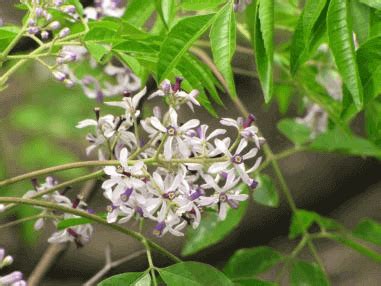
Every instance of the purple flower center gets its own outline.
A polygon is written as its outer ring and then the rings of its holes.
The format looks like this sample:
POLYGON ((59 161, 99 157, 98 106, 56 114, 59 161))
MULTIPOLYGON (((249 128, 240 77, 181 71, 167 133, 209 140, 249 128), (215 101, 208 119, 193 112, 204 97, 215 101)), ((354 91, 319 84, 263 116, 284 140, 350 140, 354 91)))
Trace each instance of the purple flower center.
POLYGON ((169 136, 173 136, 176 135, 176 129, 174 127, 170 126, 168 127, 167 128, 167 133, 169 136))
POLYGON ((225 202, 229 201, 228 200, 228 196, 224 193, 221 193, 219 196, 219 201, 224 203, 225 202))
POLYGON ((107 209, 107 212, 111 212, 115 210, 117 207, 114 205, 108 205, 106 209, 107 209))
POLYGON ((243 163, 243 159, 242 156, 238 155, 234 155, 231 160, 233 164, 234 163, 235 164, 239 164, 243 163))
POLYGON ((162 233, 166 225, 164 221, 160 222, 154 227, 153 233, 155 236, 159 236, 163 234, 162 233))
POLYGON ((176 193, 173 191, 169 191, 171 192, 168 192, 164 194, 163 195, 164 198, 172 200, 176 197, 176 193))
POLYGON ((120 197, 123 202, 127 202, 129 199, 133 191, 133 188, 127 188, 124 193, 122 193, 120 197))

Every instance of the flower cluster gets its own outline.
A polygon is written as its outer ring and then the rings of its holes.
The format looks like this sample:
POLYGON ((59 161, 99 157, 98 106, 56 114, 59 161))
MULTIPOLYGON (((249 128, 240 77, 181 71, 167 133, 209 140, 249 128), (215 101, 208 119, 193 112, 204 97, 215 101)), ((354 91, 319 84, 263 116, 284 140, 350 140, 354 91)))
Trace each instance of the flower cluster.
POLYGON ((181 80, 179 77, 173 85, 166 79, 158 91, 148 97, 163 96, 170 107, 163 115, 159 107, 155 107, 152 116, 142 119, 139 104, 146 93, 146 88, 135 95, 126 92, 121 101, 106 102, 105 104, 122 108, 125 113, 119 116, 108 115, 102 116, 97 108, 95 119, 87 119, 81 122, 76 126, 80 128, 91 126, 95 127, 95 132, 88 135, 87 139, 91 144, 87 149, 87 153, 97 150, 99 159, 119 159, 119 165, 105 167, 103 172, 110 177, 103 182, 104 196, 109 202, 107 218, 108 223, 123 223, 134 217, 142 217, 156 222, 153 233, 160 236, 168 232, 178 236, 183 235, 182 230, 189 224, 196 229, 201 222, 201 214, 206 208, 217 211, 220 219, 225 219, 229 208, 237 208, 240 202, 248 199, 248 194, 244 193, 244 184, 254 189, 258 183, 250 176, 258 167, 261 161, 259 156, 248 169, 247 166, 256 155, 264 139, 258 135, 258 128, 254 125, 255 118, 252 114, 247 119, 240 118, 236 119, 224 118, 219 122, 224 126, 236 129, 238 135, 234 141, 224 135, 228 132, 224 129, 210 130, 208 126, 195 118, 180 124, 179 111, 182 105, 187 105, 192 109, 200 104, 197 100, 198 91, 194 90, 188 93, 181 89, 181 80))
MULTIPOLYGON (((49 176, 42 185, 35 179, 32 180, 33 189, 24 194, 23 198, 33 198, 40 197, 45 201, 51 202, 63 206, 70 208, 83 210, 92 213, 93 211, 87 208, 86 203, 82 201, 80 197, 78 197, 72 201, 65 194, 71 188, 67 188, 60 192, 58 191, 50 192, 58 183, 54 178, 49 176)), ((56 232, 52 234, 48 241, 51 243, 60 243, 68 241, 74 241, 79 248, 89 241, 93 232, 93 228, 91 224, 81 224, 83 225, 72 226, 56 232)), ((63 214, 59 215, 56 211, 52 211, 44 208, 39 219, 38 218, 34 226, 36 230, 40 230, 44 226, 47 219, 52 220, 55 225, 57 225, 59 221, 79 217, 71 214, 63 214)))
POLYGON ((95 20, 103 17, 108 16, 119 18, 124 15, 125 9, 125 5, 123 0, 95 0, 94 3, 94 7, 86 7, 84 13, 85 11, 86 18, 95 20))
MULTIPOLYGON (((31 15, 28 24, 27 32, 31 35, 35 35, 39 34, 43 40, 48 40, 50 32, 57 31, 57 38, 63 38, 70 34, 70 29, 67 27, 63 27, 59 21, 53 19, 52 12, 57 12, 66 14, 67 18, 74 21, 77 14, 75 6, 70 4, 66 4, 64 0, 54 0, 48 1, 36 0, 32 0, 30 5, 31 15)), ((25 1, 28 6, 29 4, 25 1)))
MULTIPOLYGON (((26 286, 27 284, 23 279, 23 274, 19 271, 14 271, 4 276, 0 276, 0 285, 5 286, 26 286)), ((0 248, 0 270, 12 264, 14 260, 13 261, 13 257, 9 255, 5 255, 5 250, 2 248, 0 248)))

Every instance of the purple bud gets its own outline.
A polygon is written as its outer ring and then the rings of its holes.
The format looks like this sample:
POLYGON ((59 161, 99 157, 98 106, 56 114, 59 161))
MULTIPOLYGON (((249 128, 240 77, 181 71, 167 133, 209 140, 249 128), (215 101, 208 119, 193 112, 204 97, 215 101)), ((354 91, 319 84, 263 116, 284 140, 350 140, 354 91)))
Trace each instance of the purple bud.
POLYGON ((27 31, 28 31, 29 34, 34 35, 38 33, 39 32, 39 28, 35 26, 31 26, 33 27, 29 27, 27 31))
POLYGON ((135 210, 141 217, 143 217, 144 213, 142 208, 140 207, 136 207, 135 210))
POLYGON ((59 35, 58 33, 59 38, 63 38, 67 36, 68 34, 69 36, 70 30, 68 27, 66 27, 62 29, 59 33, 59 35))
POLYGON ((191 200, 193 201, 199 198, 202 194, 200 189, 199 188, 195 190, 196 191, 192 193, 190 197, 191 200))
POLYGON ((49 37, 49 32, 45 31, 42 31, 41 33, 41 37, 43 40, 47 40, 49 37))
POLYGON ((37 17, 41 17, 44 13, 44 11, 41 7, 37 7, 35 11, 35 13, 37 17))
POLYGON ((66 74, 62 72, 58 71, 53 71, 53 76, 59 81, 64 81, 66 78, 66 74))
POLYGON ((39 218, 35 223, 34 225, 34 229, 37 230, 37 231, 42 229, 44 225, 44 220, 43 218, 39 218))
POLYGON ((36 25, 36 21, 34 19, 30 19, 28 23, 30 27, 31 26, 35 26, 36 25))
POLYGON ((47 21, 51 21, 53 17, 52 16, 52 15, 45 10, 43 11, 43 15, 46 20, 47 21))
POLYGON ((60 22, 58 21, 54 21, 50 23, 48 27, 48 28, 52 30, 56 30, 60 28, 61 26, 60 22))
POLYGON ((102 91, 100 90, 99 89, 96 93, 96 101, 99 103, 103 103, 104 95, 102 91))
POLYGON ((94 209, 88 208, 87 211, 89 214, 95 214, 96 213, 94 209))
POLYGON ((76 12, 75 6, 71 5, 67 5, 69 6, 66 6, 63 8, 63 12, 68 14, 72 14, 76 12))
POLYGON ((250 183, 249 186, 251 189, 255 189, 258 185, 258 181, 257 181, 253 179, 250 183))
POLYGON ((173 84, 172 89, 174 92, 178 92, 181 88, 181 84, 183 80, 184 79, 180 77, 176 77, 176 81, 174 85, 173 84))
POLYGON ((168 80, 164 80, 161 84, 161 88, 163 92, 167 94, 168 93, 171 91, 171 84, 168 80))
POLYGON ((63 0, 55 0, 54 3, 55 6, 57 7, 61 6, 64 2, 63 0))
POLYGON ((250 126, 256 119, 256 118, 253 114, 249 114, 248 118, 243 122, 243 127, 246 128, 250 126))

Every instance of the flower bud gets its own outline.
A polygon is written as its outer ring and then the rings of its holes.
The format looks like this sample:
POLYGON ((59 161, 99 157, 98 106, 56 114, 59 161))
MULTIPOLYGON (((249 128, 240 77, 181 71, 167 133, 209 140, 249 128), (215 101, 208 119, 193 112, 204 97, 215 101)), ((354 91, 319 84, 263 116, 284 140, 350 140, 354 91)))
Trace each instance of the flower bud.
POLYGON ((42 31, 41 33, 41 37, 43 40, 47 40, 49 37, 49 32, 45 31, 42 31))
POLYGON ((43 218, 39 218, 35 223, 34 225, 34 229, 37 230, 37 231, 42 229, 44 225, 44 220, 43 218))
POLYGON ((5 209, 5 205, 4 204, 0 204, 0 213, 4 211, 5 209))
POLYGON ((38 33, 39 32, 39 28, 35 26, 31 26, 33 27, 29 27, 27 31, 28 31, 29 34, 34 35, 38 33))
POLYGON ((57 7, 61 6, 64 2, 63 0, 55 0, 54 3, 55 6, 57 7))
POLYGON ((36 21, 34 19, 30 19, 28 23, 29 26, 35 26, 36 25, 36 21))
POLYGON ((71 5, 69 5, 64 7, 63 7, 62 11, 65 13, 70 14, 72 14, 76 12, 75 6, 71 5))
POLYGON ((35 11, 35 13, 37 17, 41 17, 42 16, 44 11, 41 7, 37 7, 35 11))
POLYGON ((59 81, 64 81, 66 78, 66 74, 60 71, 53 71, 53 76, 59 81))
POLYGON ((60 22, 56 21, 54 21, 50 23, 48 27, 48 28, 52 30, 56 30, 60 28, 61 25, 60 22))
POLYGON ((42 12, 43 15, 46 20, 47 21, 51 21, 53 17, 52 16, 52 15, 45 10, 42 12))
POLYGON ((69 79, 65 79, 64 82, 65 86, 69 88, 73 87, 75 83, 71 80, 69 79))
POLYGON ((2 248, 0 248, 0 260, 1 262, 4 258, 5 254, 5 250, 2 248))
POLYGON ((60 37, 58 38, 63 38, 67 36, 70 32, 70 29, 67 27, 64 28, 60 31, 58 35, 60 37))
POLYGON ((9 256, 6 256, 3 260, 1 264, 1 265, 0 269, 2 267, 4 267, 8 266, 12 264, 14 260, 12 256, 8 255, 9 256))

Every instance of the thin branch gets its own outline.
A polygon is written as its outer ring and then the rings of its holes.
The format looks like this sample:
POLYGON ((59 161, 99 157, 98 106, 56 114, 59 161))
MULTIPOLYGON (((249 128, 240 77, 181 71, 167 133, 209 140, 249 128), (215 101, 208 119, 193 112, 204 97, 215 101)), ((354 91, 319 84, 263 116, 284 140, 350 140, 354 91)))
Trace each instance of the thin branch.
POLYGON ((143 254, 145 253, 145 249, 137 251, 133 253, 114 261, 112 261, 111 252, 111 248, 108 244, 105 250, 105 263, 104 267, 100 270, 92 277, 86 282, 82 285, 85 286, 92 286, 99 282, 110 270, 138 257, 143 254))
MULTIPOLYGON (((33 199, 41 197, 45 195, 64 188, 72 185, 78 183, 90 180, 96 178, 101 177, 99 176, 103 175, 103 170, 101 170, 82 176, 65 182, 57 185, 52 188, 39 192, 29 198, 33 199)), ((4 212, 3 213, 10 210, 17 205, 13 204, 8 204, 5 208, 4 212)))
POLYGON ((56 210, 82 217, 87 218, 93 221, 106 226, 129 236, 135 239, 143 244, 145 239, 151 248, 164 255, 176 262, 181 262, 181 259, 176 256, 161 246, 152 241, 148 239, 144 236, 134 231, 116 224, 110 224, 104 219, 96 215, 77 209, 67 207, 49 202, 31 199, 22 198, 14 197, 0 197, 0 203, 13 203, 37 206, 49 209, 56 210))
POLYGON ((60 256, 68 247, 69 243, 67 241, 66 243, 54 244, 49 245, 49 246, 42 256, 40 260, 29 277, 28 281, 28 285, 31 286, 35 286, 40 285, 40 283, 45 276, 48 272, 53 264, 56 263, 58 256, 60 256))

